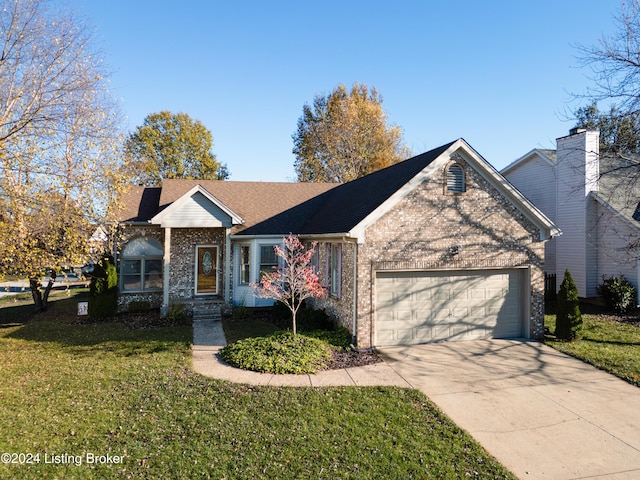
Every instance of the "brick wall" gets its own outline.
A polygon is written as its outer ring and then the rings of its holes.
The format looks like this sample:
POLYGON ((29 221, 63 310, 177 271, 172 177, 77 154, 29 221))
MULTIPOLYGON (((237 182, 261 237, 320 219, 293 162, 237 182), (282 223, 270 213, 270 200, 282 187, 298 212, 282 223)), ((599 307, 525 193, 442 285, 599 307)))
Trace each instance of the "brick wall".
MULTIPOLYGON (((539 230, 515 207, 475 171, 466 167, 466 192, 459 194, 447 194, 444 190, 444 175, 434 175, 411 193, 367 230, 364 244, 342 243, 342 298, 336 298, 330 295, 315 302, 317 308, 321 308, 337 319, 339 323, 351 330, 353 315, 353 265, 356 254, 358 259, 357 278, 357 345, 364 349, 375 343, 375 274, 380 270, 417 269, 453 269, 526 267, 525 272, 530 275, 529 337, 541 338, 543 334, 544 296, 544 276, 543 272, 544 242, 539 241, 539 230), (457 247, 458 255, 451 255, 451 247, 457 247)), ((327 261, 326 243, 319 243, 319 258, 320 276, 324 278, 327 261)))
POLYGON ((327 252, 332 243, 340 243, 342 249, 341 272, 341 294, 339 298, 330 294, 328 291, 325 297, 311 301, 315 308, 324 310, 328 314, 338 323, 352 332, 353 329, 354 280, 353 276, 357 245, 353 242, 345 242, 337 239, 335 242, 324 242, 318 243, 317 247, 319 255, 319 276, 322 283, 326 286, 326 267, 328 264, 327 252))
POLYGON ((443 193, 443 176, 434 175, 411 193, 367 230, 364 244, 359 246, 358 285, 358 346, 370 347, 375 338, 374 314, 375 290, 375 271, 387 269, 460 269, 529 266, 531 275, 530 336, 539 339, 543 334, 544 278, 543 272, 544 242, 539 241, 539 230, 530 222, 496 190, 471 168, 466 168, 466 193, 452 195, 443 193), (458 255, 450 255, 450 247, 458 247, 458 255))

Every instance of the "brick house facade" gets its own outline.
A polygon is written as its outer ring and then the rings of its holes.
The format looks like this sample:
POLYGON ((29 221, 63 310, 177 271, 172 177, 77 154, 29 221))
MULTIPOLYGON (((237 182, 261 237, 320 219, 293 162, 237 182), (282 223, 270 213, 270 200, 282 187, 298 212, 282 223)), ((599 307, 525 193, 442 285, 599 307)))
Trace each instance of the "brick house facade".
MULTIPOLYGON (((327 296, 313 303, 352 331, 354 341, 360 348, 429 341, 513 336, 539 338, 543 335, 544 241, 559 234, 559 230, 462 139, 346 184, 294 184, 280 183, 169 181, 143 201, 144 189, 140 189, 129 201, 133 205, 123 239, 126 244, 140 229, 162 242, 165 249, 162 306, 178 301, 192 306, 199 298, 196 284, 202 258, 196 258, 199 247, 209 246, 211 254, 206 261, 217 269, 216 290, 207 295, 225 305, 259 306, 261 301, 252 294, 251 282, 258 280, 260 270, 270 266, 272 246, 281 242, 282 237, 294 232, 307 242, 317 242, 318 274, 327 287, 327 296)), ((122 293, 121 300, 140 297, 140 292, 122 293)))

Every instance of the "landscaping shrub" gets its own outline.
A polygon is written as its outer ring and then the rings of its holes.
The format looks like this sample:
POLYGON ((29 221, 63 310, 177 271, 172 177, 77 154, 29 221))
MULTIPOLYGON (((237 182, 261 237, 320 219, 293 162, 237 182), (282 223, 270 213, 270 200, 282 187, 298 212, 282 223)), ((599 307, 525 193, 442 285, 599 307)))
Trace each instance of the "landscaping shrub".
POLYGON ((252 317, 253 312, 246 307, 246 303, 243 297, 238 304, 239 305, 234 306, 232 312, 232 318, 235 320, 244 320, 252 317))
POLYGON ((181 303, 172 303, 169 307, 165 319, 166 323, 170 325, 186 325, 190 323, 191 317, 187 311, 185 305, 181 303))
MULTIPOLYGON (((324 311, 314 309, 308 306, 307 302, 304 301, 297 315, 297 326, 299 331, 309 332, 316 330, 334 330, 335 324, 331 317, 324 311)), ((276 302, 273 307, 273 313, 274 321, 280 328, 288 328, 291 324, 291 312, 287 306, 280 302, 276 302)))
POLYGON ((566 269, 557 297, 557 313, 555 334, 557 338, 565 340, 574 340, 579 334, 582 327, 582 316, 579 307, 578 291, 576 286, 569 271, 566 269))
POLYGON ((283 374, 294 374, 315 373, 324 367, 331 356, 331 350, 328 344, 324 341, 301 334, 294 335, 291 331, 279 331, 267 336, 247 338, 225 346, 220 352, 221 357, 230 364, 239 368, 260 372, 283 374))
POLYGON ((597 288, 597 292, 599 296, 603 301, 608 309, 618 313, 626 313, 633 309, 637 304, 637 292, 634 286, 627 281, 624 276, 605 278, 603 275, 603 282, 597 288))
POLYGON ((100 318, 114 316, 117 312, 117 288, 118 280, 117 273, 113 257, 109 254, 105 254, 98 262, 95 266, 92 276, 90 285, 88 311, 91 318, 100 318))
POLYGON ((127 304, 127 311, 130 313, 142 313, 151 310, 151 303, 148 301, 132 301, 127 304))
POLYGON ((335 347, 344 348, 349 348, 351 342, 352 336, 349 330, 342 326, 338 326, 331 330, 323 329, 319 329, 304 333, 304 335, 322 340, 335 347))

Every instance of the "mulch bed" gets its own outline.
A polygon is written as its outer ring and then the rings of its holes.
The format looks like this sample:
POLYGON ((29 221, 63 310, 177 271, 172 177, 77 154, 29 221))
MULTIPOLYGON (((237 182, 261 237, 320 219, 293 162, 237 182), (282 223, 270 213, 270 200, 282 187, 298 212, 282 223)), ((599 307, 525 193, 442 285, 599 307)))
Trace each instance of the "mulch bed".
POLYGON ((597 303, 589 302, 580 302, 580 309, 582 314, 597 316, 598 320, 619 322, 635 326, 640 328, 640 308, 624 314, 617 314, 607 311, 605 307, 597 303))
POLYGON ((332 350, 332 358, 327 364, 326 370, 331 370, 356 367, 374 364, 381 362, 383 360, 374 352, 366 352, 344 351, 332 350))

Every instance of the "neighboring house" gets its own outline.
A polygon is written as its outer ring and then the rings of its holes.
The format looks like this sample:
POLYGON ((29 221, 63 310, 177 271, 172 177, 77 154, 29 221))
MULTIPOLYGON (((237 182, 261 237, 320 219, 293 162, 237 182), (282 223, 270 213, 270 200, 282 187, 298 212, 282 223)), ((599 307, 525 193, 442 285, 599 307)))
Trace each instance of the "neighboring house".
POLYGON ((110 250, 110 246, 108 245, 109 239, 107 230, 103 225, 99 225, 93 232, 89 240, 90 254, 93 260, 97 255, 105 254, 103 253, 110 250))
POLYGON ((563 231, 563 235, 546 243, 544 272, 557 275, 557 288, 565 271, 569 270, 578 288, 579 296, 587 298, 597 296, 596 289, 603 277, 624 275, 637 288, 640 284, 640 269, 638 265, 638 241, 640 237, 640 218, 638 204, 640 197, 640 185, 633 179, 640 173, 637 161, 633 163, 621 158, 599 158, 599 131, 573 128, 568 136, 557 138, 557 150, 544 150, 534 149, 502 170, 504 176, 555 223, 563 231))
POLYGON ((559 232, 555 225, 462 139, 345 184, 166 180, 160 188, 134 188, 124 202, 119 260, 121 305, 134 300, 146 300, 164 308, 177 301, 195 308, 204 301, 227 305, 264 306, 264 301, 255 297, 250 283, 258 281, 261 272, 279 264, 272 247, 292 232, 308 243, 318 242, 315 263, 328 295, 314 303, 352 331, 355 343, 361 347, 496 337, 520 337, 539 338, 543 335, 544 243, 559 232))

